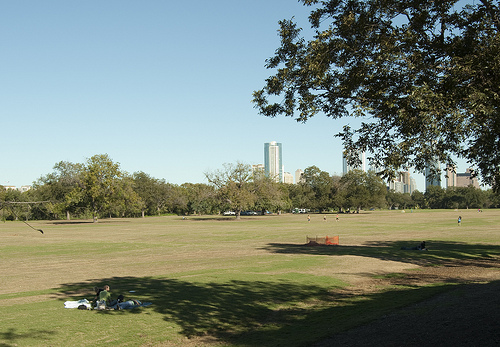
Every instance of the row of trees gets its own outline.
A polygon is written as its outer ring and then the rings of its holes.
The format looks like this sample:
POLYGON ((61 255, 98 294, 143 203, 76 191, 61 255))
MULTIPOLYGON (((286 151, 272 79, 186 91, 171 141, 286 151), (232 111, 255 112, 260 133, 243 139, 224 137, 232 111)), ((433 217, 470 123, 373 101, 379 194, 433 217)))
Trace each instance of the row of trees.
POLYGON ((352 171, 343 176, 333 176, 315 166, 304 169, 302 184, 281 184, 268 177, 262 172, 253 172, 251 166, 242 163, 225 164, 222 169, 205 173, 208 184, 198 184, 186 183, 181 185, 171 184, 142 172, 137 172, 131 175, 121 170, 120 166, 105 154, 92 156, 84 163, 59 162, 54 167, 54 171, 40 178, 28 192, 22 193, 17 191, 0 189, 0 202, 4 219, 30 218, 35 219, 93 218, 94 222, 103 217, 133 217, 171 213, 180 215, 191 214, 215 214, 229 210, 234 211, 238 219, 245 209, 266 212, 290 211, 294 208, 304 208, 319 212, 340 210, 345 211, 375 208, 479 208, 500 206, 500 198, 491 191, 484 191, 471 187, 445 190, 439 187, 428 189, 425 194, 417 191, 411 195, 388 191, 382 179, 372 172, 352 171))

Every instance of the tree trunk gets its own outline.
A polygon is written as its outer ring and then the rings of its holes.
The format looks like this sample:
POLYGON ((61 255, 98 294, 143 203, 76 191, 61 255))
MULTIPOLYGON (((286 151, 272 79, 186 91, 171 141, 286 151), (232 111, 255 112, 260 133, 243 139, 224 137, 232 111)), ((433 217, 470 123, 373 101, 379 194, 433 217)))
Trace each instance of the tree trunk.
POLYGON ((70 218, 70 213, 68 209, 66 212, 66 218, 69 222, 70 218))

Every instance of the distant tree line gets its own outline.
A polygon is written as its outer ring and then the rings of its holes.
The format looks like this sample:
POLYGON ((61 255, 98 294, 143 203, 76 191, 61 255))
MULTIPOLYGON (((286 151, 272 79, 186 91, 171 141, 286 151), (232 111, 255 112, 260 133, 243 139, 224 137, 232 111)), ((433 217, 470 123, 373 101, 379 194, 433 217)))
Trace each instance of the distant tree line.
POLYGON ((491 190, 481 190, 473 187, 453 188, 430 187, 424 194, 416 190, 412 195, 388 191, 383 180, 374 173, 354 170, 341 177, 333 176, 315 166, 306 168, 298 185, 278 183, 260 171, 253 171, 251 166, 242 163, 226 164, 219 170, 204 173, 209 184, 196 183, 172 184, 143 172, 127 173, 106 154, 89 157, 85 163, 58 162, 53 168, 53 172, 41 177, 35 182, 32 189, 24 193, 14 190, 0 189, 0 206, 3 220, 26 219, 93 219, 95 223, 100 218, 127 217, 142 217, 168 214, 187 215, 217 214, 232 210, 238 219, 246 210, 257 211, 263 214, 270 213, 290 212, 295 208, 307 209, 313 212, 357 212, 368 209, 450 208, 455 209, 500 207, 500 197, 491 190))

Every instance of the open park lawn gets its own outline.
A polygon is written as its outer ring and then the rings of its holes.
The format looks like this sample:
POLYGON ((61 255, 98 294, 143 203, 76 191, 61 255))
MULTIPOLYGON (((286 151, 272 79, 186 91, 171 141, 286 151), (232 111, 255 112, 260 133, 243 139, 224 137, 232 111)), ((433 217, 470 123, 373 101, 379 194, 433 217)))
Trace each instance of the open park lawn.
POLYGON ((244 216, 239 222, 232 217, 212 216, 170 216, 139 219, 104 219, 95 224, 90 221, 29 221, 34 227, 43 229, 43 235, 21 222, 0 222, 0 346, 332 346, 494 346, 500 343, 500 210, 446 210, 371 211, 359 214, 341 214, 337 223, 335 214, 322 215, 312 214, 310 223, 305 215, 244 216), (93 298, 92 287, 110 284, 112 295, 153 303, 147 307, 116 311, 66 309, 63 304, 68 301, 93 298), (340 246, 306 246, 306 237, 339 235, 340 246), (400 248, 416 246, 425 239, 429 251, 404 250, 400 248), (463 217, 460 227, 456 221, 459 215, 463 217))

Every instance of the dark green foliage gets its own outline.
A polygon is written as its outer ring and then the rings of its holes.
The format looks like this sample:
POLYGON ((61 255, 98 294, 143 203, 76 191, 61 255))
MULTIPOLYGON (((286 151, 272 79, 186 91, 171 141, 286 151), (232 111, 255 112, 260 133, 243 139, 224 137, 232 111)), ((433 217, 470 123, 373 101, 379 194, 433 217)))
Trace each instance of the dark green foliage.
POLYGON ((348 208, 354 208, 358 210, 370 208, 381 208, 386 206, 386 201, 385 199, 387 191, 386 186, 380 177, 379 177, 372 171, 367 173, 360 170, 352 170, 343 176, 340 181, 343 198, 343 207, 348 208))
POLYGON ((223 164, 224 169, 205 173, 208 182, 216 188, 217 192, 217 200, 222 210, 231 210, 235 212, 237 220, 239 219, 241 212, 254 206, 257 197, 253 183, 253 175, 251 166, 238 162, 235 164, 229 163, 223 164))
POLYGON ((440 209, 491 208, 500 207, 500 196, 491 190, 486 191, 471 187, 442 188, 433 185, 424 193, 415 190, 412 195, 388 191, 382 179, 373 172, 352 171, 342 177, 333 176, 315 166, 306 168, 302 177, 303 181, 297 184, 278 183, 264 175, 253 173, 247 164, 226 164, 225 169, 208 174, 215 185, 185 183, 179 186, 151 176, 143 172, 136 172, 131 176, 125 173, 107 156, 93 157, 92 162, 101 161, 103 165, 93 165, 91 171, 88 165, 60 162, 54 166, 54 172, 40 178, 29 191, 22 193, 16 190, 6 190, 0 186, 0 211, 2 220, 14 220, 92 218, 153 216, 172 213, 177 215, 198 214, 216 214, 227 210, 240 211, 251 210, 266 213, 288 212, 295 208, 302 208, 321 213, 342 210, 354 210, 378 208, 427 208, 440 209))
POLYGON ((281 20, 279 33, 281 44, 272 57, 267 60, 267 67, 277 72, 268 78, 263 89, 253 92, 253 102, 261 114, 271 117, 282 115, 304 122, 320 112, 333 118, 361 116, 370 118, 356 129, 346 126, 338 135, 343 141, 348 152, 365 151, 374 154, 370 159, 374 165, 385 168, 384 175, 389 177, 401 168, 414 167, 423 173, 427 163, 437 159, 444 164, 453 164, 455 156, 467 159, 487 183, 497 186, 500 181, 500 86, 500 11, 497 0, 482 0, 463 6, 457 0, 404 2, 399 1, 359 0, 348 1, 336 0, 323 1, 301 0, 306 5, 311 6, 310 25, 314 34, 306 39, 294 20, 281 20))

